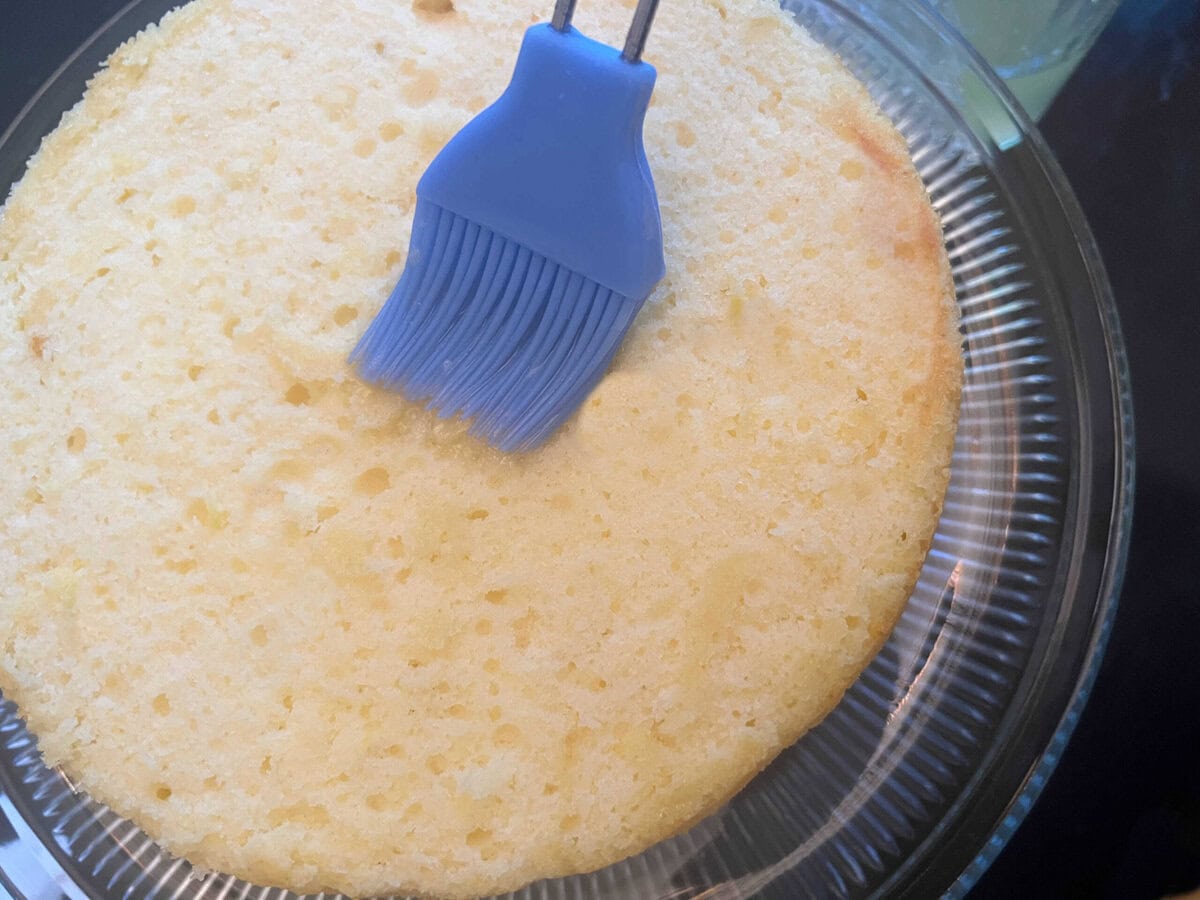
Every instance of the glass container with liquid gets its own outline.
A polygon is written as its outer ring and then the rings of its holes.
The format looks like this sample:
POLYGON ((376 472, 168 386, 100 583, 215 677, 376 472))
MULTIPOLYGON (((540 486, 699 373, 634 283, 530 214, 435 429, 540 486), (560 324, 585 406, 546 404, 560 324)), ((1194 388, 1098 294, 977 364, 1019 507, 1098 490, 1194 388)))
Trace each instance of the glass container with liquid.
POLYGON ((1033 119, 1039 119, 1117 8, 1121 0, 931 0, 933 6, 974 45, 1004 80, 1033 119))

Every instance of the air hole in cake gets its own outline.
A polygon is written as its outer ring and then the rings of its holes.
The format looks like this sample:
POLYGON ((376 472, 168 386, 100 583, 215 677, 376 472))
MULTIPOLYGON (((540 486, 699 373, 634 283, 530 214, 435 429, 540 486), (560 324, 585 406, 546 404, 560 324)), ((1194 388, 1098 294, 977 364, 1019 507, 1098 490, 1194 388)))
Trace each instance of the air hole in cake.
POLYGON ((455 10, 452 0, 413 0, 412 8, 415 13, 433 18, 436 18, 452 14, 455 10))
POLYGON ((387 808, 387 799, 384 795, 378 794, 371 794, 366 797, 365 803, 368 809, 377 812, 382 811, 387 808))
POLYGON ((312 473, 312 464, 306 460, 294 457, 290 457, 276 462, 270 469, 271 478, 280 481, 305 481, 312 473))
POLYGON ((404 134, 405 129, 402 123, 394 121, 389 121, 382 123, 379 127, 378 132, 379 138, 388 144, 404 134))
POLYGON ((455 132, 443 126, 433 126, 427 125, 421 129, 418 139, 418 148, 421 154, 430 157, 442 149, 455 132))
POLYGON ((402 94, 405 101, 415 107, 420 107, 426 105, 438 97, 440 86, 440 79, 435 71, 424 69, 417 72, 403 89, 402 94))
POLYGON ((197 498, 190 503, 187 509, 187 518, 213 530, 221 530, 227 526, 229 519, 228 512, 215 508, 202 498, 197 498))
POLYGON ((267 821, 272 827, 277 828, 283 825, 297 825, 301 827, 318 827, 328 824, 330 819, 328 811, 325 807, 301 802, 292 805, 273 808, 268 811, 267 821))
POLYGON ((865 167, 863 163, 857 160, 846 160, 839 167, 839 175, 843 178, 849 181, 855 181, 860 179, 863 175, 865 171, 865 167))
POLYGON ((504 747, 511 747, 517 745, 521 739, 521 732, 517 727, 509 722, 498 727, 493 734, 493 741, 497 746, 504 747))
POLYGON ((66 443, 68 450, 73 453, 80 453, 86 447, 87 441, 87 435, 85 430, 77 427, 70 432, 67 438, 66 443))
POLYGON ((311 394, 308 388, 304 385, 300 383, 295 383, 289 388, 285 394, 285 401, 293 406, 306 405, 310 402, 311 394))
POLYGON ((370 497, 376 496, 389 488, 390 484, 390 475, 388 469, 381 467, 374 467, 361 473, 354 482, 354 489, 356 493, 370 497))

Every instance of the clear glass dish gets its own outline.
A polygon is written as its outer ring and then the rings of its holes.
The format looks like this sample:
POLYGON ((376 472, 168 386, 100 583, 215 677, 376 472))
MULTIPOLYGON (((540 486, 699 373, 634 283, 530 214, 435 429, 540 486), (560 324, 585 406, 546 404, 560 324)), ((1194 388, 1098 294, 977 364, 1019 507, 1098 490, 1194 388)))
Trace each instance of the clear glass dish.
MULTIPOLYGON (((597 873, 533 885, 514 896, 531 898, 931 897, 965 895, 1020 822, 1054 767, 1087 698, 1114 613, 1129 534, 1133 473, 1132 426, 1128 372, 1115 311, 1098 253, 1073 195, 1039 135, 986 65, 926 6, 894 0, 785 0, 785 6, 863 80, 904 135, 944 225, 962 316, 968 364, 951 484, 939 530, 914 593, 886 646, 825 722, 784 753, 726 807, 687 833, 597 873)), ((281 898, 289 895, 201 871, 166 854, 132 824, 77 792, 63 774, 46 768, 14 705, 0 697, 0 887, 19 897, 281 898)), ((25 162, 113 48, 180 0, 134 0, 67 61, 0 139, 0 194, 22 174, 25 162)))

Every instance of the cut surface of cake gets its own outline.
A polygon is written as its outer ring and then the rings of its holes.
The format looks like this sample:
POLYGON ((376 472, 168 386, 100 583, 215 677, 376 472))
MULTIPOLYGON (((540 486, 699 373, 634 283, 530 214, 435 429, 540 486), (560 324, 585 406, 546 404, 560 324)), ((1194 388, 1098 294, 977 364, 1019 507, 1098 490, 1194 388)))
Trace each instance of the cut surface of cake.
MULTIPOLYGON (((359 382, 345 360, 402 270, 417 177, 444 142, 504 89, 524 28, 548 12, 523 0, 297 3, 280 0, 196 0, 121 47, 46 141, 0 214, 0 447, 0 689, 18 704, 49 762, 195 865, 290 889, 469 897, 606 866, 683 830, 715 810, 831 709, 885 640, 910 593, 937 523, 948 476, 962 373, 957 318, 940 228, 900 137, 841 63, 767 0, 663 3, 646 56, 660 72, 644 135, 661 202, 668 269, 606 377, 564 428, 537 452, 506 457, 465 434, 467 429, 359 382)), ((631 12, 625 4, 583 4, 575 23, 584 33, 619 47, 631 12)))

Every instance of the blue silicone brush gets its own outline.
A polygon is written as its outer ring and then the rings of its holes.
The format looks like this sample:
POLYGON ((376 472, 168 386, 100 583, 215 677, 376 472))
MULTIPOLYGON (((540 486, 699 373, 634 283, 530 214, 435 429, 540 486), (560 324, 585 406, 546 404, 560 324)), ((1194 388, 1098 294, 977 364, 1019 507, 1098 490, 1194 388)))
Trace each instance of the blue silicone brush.
POLYGON ((436 157, 419 183, 409 251, 401 280, 350 356, 366 380, 396 390, 446 416, 470 418, 472 432, 507 452, 536 447, 570 416, 603 375, 639 309, 665 271, 658 204, 642 141, 643 122, 656 78, 655 68, 639 60, 658 0, 640 0, 623 52, 589 39, 570 26, 575 0, 559 0, 550 24, 535 25, 526 32, 509 87, 497 101, 464 127, 436 157))

